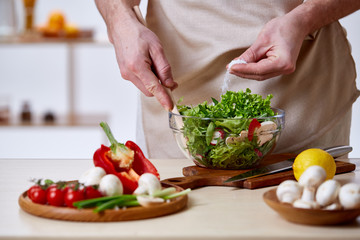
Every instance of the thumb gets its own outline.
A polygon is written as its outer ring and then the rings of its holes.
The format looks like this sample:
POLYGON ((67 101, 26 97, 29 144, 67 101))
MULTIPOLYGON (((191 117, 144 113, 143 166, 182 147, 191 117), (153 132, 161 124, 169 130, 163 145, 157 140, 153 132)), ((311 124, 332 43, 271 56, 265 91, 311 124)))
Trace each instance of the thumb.
POLYGON ((248 48, 244 53, 239 56, 240 59, 242 59, 248 63, 255 63, 263 59, 266 54, 268 50, 268 47, 261 45, 260 45, 255 42, 255 43, 248 48))

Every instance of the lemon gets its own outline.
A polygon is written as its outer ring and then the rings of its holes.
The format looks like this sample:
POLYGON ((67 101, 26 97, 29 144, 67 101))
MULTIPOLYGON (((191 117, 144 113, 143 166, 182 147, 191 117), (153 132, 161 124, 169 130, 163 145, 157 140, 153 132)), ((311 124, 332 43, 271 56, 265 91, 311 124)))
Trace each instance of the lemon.
POLYGON ((327 176, 326 179, 331 179, 334 177, 336 170, 336 166, 334 158, 331 155, 325 151, 321 149, 316 148, 312 148, 302 151, 295 159, 293 165, 293 172, 296 179, 296 180, 300 180, 299 179, 302 174, 307 168, 311 166, 316 165, 323 167, 325 171, 327 176))

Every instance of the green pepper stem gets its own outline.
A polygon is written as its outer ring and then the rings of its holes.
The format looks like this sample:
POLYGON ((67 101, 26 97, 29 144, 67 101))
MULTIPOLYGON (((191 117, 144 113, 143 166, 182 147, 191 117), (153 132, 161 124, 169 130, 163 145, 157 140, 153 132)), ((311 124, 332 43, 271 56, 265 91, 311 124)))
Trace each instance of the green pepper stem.
POLYGON ((111 144, 111 146, 110 147, 113 152, 116 153, 116 148, 119 147, 123 149, 127 149, 127 147, 123 144, 118 142, 115 138, 111 131, 110 127, 109 126, 106 122, 101 122, 100 125, 103 129, 111 144))
POLYGON ((106 122, 101 122, 100 125, 103 129, 111 144, 117 145, 118 143, 114 137, 109 126, 106 122))

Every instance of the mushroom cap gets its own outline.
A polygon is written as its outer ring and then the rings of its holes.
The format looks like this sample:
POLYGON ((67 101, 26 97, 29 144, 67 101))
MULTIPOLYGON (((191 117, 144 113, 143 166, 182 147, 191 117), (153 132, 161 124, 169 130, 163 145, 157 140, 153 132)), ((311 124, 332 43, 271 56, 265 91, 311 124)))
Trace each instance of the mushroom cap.
POLYGON ((103 178, 106 174, 105 170, 103 168, 99 167, 93 167, 88 170, 79 178, 79 182, 82 183, 86 186, 96 185, 100 183, 102 176, 103 178))
POLYGON ((122 195, 123 193, 123 186, 121 182, 117 176, 112 174, 106 174, 101 180, 99 184, 99 190, 103 195, 107 196, 111 196, 122 195))
POLYGON ((335 202, 338 196, 339 191, 341 186, 340 183, 335 180, 331 179, 322 183, 318 188, 316 192, 316 200, 322 207, 327 206, 335 202))
POLYGON ((320 166, 316 165, 312 165, 306 169, 300 177, 298 182, 301 186, 309 188, 313 188, 316 189, 321 183, 325 181, 326 177, 326 174, 325 169, 320 166))
POLYGON ((138 195, 143 194, 147 194, 152 195, 157 191, 161 190, 161 183, 157 177, 153 174, 149 173, 145 173, 141 175, 138 182, 138 187, 134 192, 134 194, 138 195))
POLYGON ((293 203, 293 202, 301 197, 302 189, 302 188, 297 181, 293 180, 285 180, 279 185, 276 191, 276 194, 279 201, 285 203, 293 203))
POLYGON ((360 185, 355 183, 347 183, 340 188, 339 195, 340 204, 346 209, 349 209, 360 208, 360 185))

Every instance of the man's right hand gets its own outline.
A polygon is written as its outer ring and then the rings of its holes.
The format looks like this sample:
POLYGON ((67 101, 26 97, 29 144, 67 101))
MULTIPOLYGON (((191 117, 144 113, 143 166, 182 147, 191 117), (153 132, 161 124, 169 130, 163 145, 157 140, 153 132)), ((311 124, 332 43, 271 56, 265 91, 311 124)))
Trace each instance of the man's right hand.
POLYGON ((157 36, 151 31, 140 23, 130 5, 123 4, 116 1, 107 1, 97 0, 96 4, 106 23, 108 31, 109 40, 114 45, 117 60, 121 75, 124 79, 130 81, 147 96, 155 96, 161 105, 168 111, 173 109, 174 104, 171 98, 165 88, 172 90, 176 88, 177 84, 173 79, 170 65, 165 56, 163 48, 157 36))

